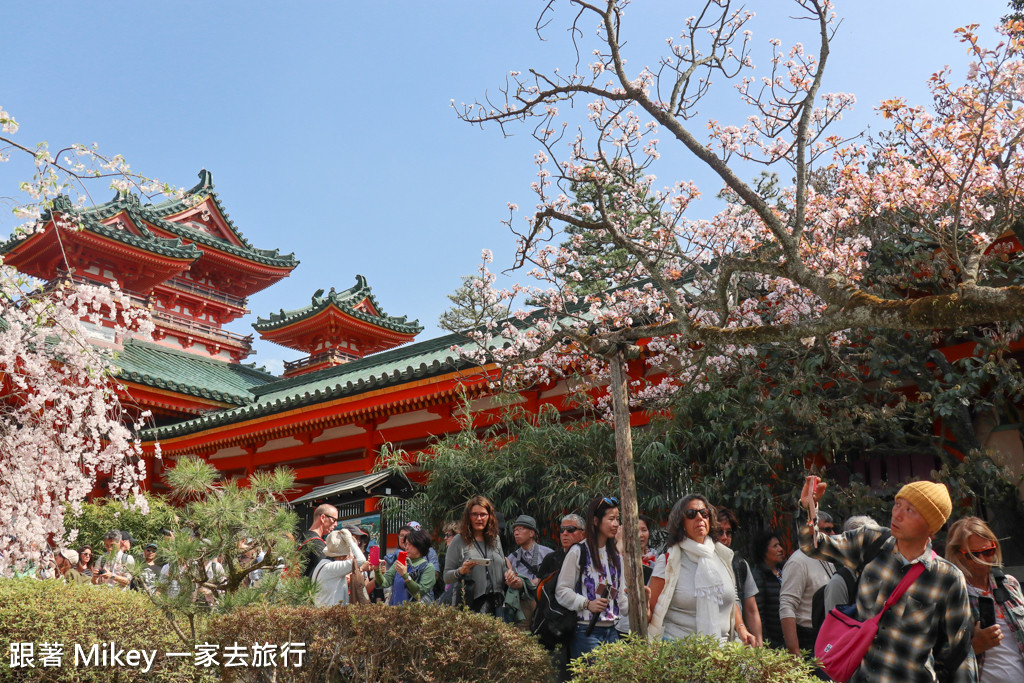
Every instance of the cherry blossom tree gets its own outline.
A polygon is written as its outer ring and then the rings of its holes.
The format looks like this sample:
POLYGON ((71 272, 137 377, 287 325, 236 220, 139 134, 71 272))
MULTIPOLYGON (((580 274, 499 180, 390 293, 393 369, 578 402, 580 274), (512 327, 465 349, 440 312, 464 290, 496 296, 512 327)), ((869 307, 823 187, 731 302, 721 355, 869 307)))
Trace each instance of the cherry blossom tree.
MULTIPOLYGON (((852 94, 823 92, 821 86, 838 21, 828 0, 791 0, 788 10, 812 29, 814 48, 771 40, 769 62, 759 71, 752 59, 751 12, 726 0, 710 0, 667 41, 667 50, 654 67, 628 68, 623 33, 629 0, 550 0, 536 23, 539 32, 551 26, 563 5, 570 10, 569 35, 580 58, 569 70, 510 72, 499 97, 456 107, 459 117, 475 126, 531 124, 538 143, 537 209, 517 224, 513 205, 507 223, 519 240, 513 270, 525 271, 528 281, 506 289, 496 289, 494 276, 485 270, 478 279, 490 291, 480 299, 511 312, 523 298, 536 307, 501 320, 488 319, 468 334, 479 344, 474 358, 503 367, 502 381, 530 385, 576 375, 609 389, 600 399, 614 421, 628 561, 626 575, 631 595, 643 595, 636 542, 637 516, 629 423, 629 403, 662 398, 683 387, 700 391, 708 377, 765 344, 842 345, 850 329, 934 330, 1017 320, 1024 311, 1024 289, 991 265, 1018 255, 999 252, 1021 224, 1024 47, 1019 24, 1006 25, 995 48, 980 46, 973 26, 957 30, 972 59, 962 83, 946 68, 931 77, 932 106, 916 106, 895 98, 877 107, 890 127, 873 141, 836 135, 834 125, 856 102, 852 94), (662 187, 653 174, 664 138, 718 176, 725 207, 708 220, 689 216, 701 191, 687 179, 662 187), (878 230, 884 240, 905 244, 910 282, 915 264, 926 263, 942 285, 935 291, 890 293, 864 277, 878 230), (576 285, 594 262, 583 253, 583 235, 629 255, 630 267, 608 274, 610 288, 584 295, 576 285), (732 82, 741 104, 732 122, 710 118, 703 109, 713 82, 732 82), (791 184, 767 191, 770 184, 745 181, 761 166, 791 184), (568 105, 587 114, 574 130, 559 109, 568 105), (639 375, 629 361, 641 358, 647 366, 639 375)), ((630 609, 631 627, 643 633, 646 622, 635 600, 630 609)))
MULTIPOLYGON (((126 335, 148 336, 152 328, 147 311, 132 305, 130 297, 116 287, 40 283, 0 264, 0 558, 0 575, 39 562, 49 544, 74 541, 62 525, 68 505, 75 513, 101 477, 107 480, 110 495, 145 509, 138 483, 145 477, 145 462, 133 429, 139 427, 123 408, 113 373, 113 354, 109 340, 117 344, 126 335), (106 344, 94 344, 99 328, 105 328, 106 344)), ((58 231, 79 229, 75 208, 91 203, 90 186, 98 181, 122 192, 134 189, 150 194, 173 190, 133 172, 121 156, 105 157, 93 146, 74 145, 53 155, 45 143, 30 147, 15 140, 19 123, 0 106, 0 162, 31 160, 31 178, 20 184, 21 199, 6 198, 15 216, 23 222, 14 229, 20 235, 41 229, 52 219, 58 231)))

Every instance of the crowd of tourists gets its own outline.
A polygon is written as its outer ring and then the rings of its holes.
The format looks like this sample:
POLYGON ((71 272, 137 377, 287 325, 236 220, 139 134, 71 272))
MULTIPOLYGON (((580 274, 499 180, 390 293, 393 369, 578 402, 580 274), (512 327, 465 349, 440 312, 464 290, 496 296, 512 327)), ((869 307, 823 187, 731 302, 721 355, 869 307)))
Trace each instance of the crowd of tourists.
MULTIPOLYGON (((531 630, 549 648, 565 676, 567 662, 629 632, 629 600, 640 599, 649 637, 677 640, 695 633, 752 647, 776 647, 804 656, 822 651, 822 636, 831 637, 836 614, 862 621, 878 616, 878 635, 852 656, 852 681, 887 681, 1024 682, 1024 600, 1018 580, 1002 571, 1001 543, 985 522, 975 516, 957 520, 949 527, 944 558, 933 552, 932 539, 947 522, 953 507, 945 485, 919 481, 905 486, 898 492, 887 528, 863 514, 841 521, 816 507, 825 484, 808 481, 800 501, 807 512, 796 531, 800 547, 787 557, 782 529, 757 533, 749 560, 732 549, 742 526, 736 514, 698 494, 686 495, 670 510, 662 543, 652 549, 650 540, 660 530, 651 518, 641 514, 638 540, 644 567, 645 595, 632 597, 626 588, 620 504, 613 496, 595 496, 581 516, 572 512, 561 519, 556 549, 544 545, 535 518, 522 513, 510 524, 516 548, 506 554, 499 531, 500 517, 493 503, 481 495, 467 501, 460 520, 443 527, 445 549, 439 561, 422 526, 412 521, 399 531, 399 550, 384 557, 366 559, 365 547, 350 529, 334 530, 338 511, 329 505, 319 507, 305 541, 312 559, 308 569, 320 587, 320 605, 353 600, 338 590, 338 576, 364 575, 364 581, 348 581, 349 595, 359 591, 359 600, 438 602, 492 615, 531 630)), ((815 673, 829 681, 826 668, 815 673)))
MULTIPOLYGON (((684 496, 672 507, 663 530, 651 517, 641 514, 637 542, 642 558, 644 595, 631 595, 627 588, 620 504, 614 496, 595 496, 582 514, 568 513, 560 521, 556 548, 548 547, 534 517, 522 513, 511 523, 512 552, 502 547, 502 521, 493 503, 480 494, 467 501, 459 520, 444 525, 440 557, 429 532, 412 520, 398 530, 398 548, 385 554, 358 525, 338 526, 338 510, 323 504, 314 511, 312 524, 299 539, 306 574, 314 584, 316 604, 433 602, 495 616, 533 632, 550 651, 565 679, 568 662, 630 631, 629 601, 640 600, 639 614, 650 637, 671 640, 697 634, 754 647, 775 647, 804 657, 814 652, 825 665, 815 672, 825 681, 846 665, 855 681, 1024 682, 1024 600, 1018 580, 1003 572, 1001 542, 985 522, 975 516, 958 519, 948 527, 943 558, 933 550, 932 539, 947 523, 953 507, 945 485, 927 482, 909 483, 897 493, 887 528, 863 514, 840 521, 817 507, 826 485, 810 476, 802 491, 796 550, 787 557, 784 530, 770 529, 754 535, 749 559, 733 549, 744 524, 733 511, 696 493, 684 496), (873 621, 879 633, 851 654, 836 631, 873 621)), ((103 536, 103 550, 86 545, 58 550, 21 574, 144 591, 158 585, 172 593, 176 583, 158 559, 159 540, 144 542, 140 563, 131 550, 140 543, 127 532, 112 530, 103 536)), ((227 580, 222 563, 209 559, 200 572, 213 587, 227 580)), ((258 548, 239 545, 238 567, 266 564, 258 548)), ((216 591, 198 589, 193 599, 216 601, 216 591)), ((246 576, 246 585, 260 581, 260 570, 246 576)))

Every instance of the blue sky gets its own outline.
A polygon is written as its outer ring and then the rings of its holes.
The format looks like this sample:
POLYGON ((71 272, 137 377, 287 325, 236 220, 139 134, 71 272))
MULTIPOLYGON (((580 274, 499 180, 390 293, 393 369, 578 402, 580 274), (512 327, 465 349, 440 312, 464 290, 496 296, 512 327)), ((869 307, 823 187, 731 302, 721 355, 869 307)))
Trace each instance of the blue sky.
MULTIPOLYGON (((463 275, 475 270, 482 247, 494 250, 496 268, 510 263, 513 243, 503 224, 507 201, 531 208, 532 155, 538 147, 525 128, 505 139, 496 128, 480 130, 459 122, 448 105, 494 92, 509 69, 572 67, 563 29, 568 12, 560 11, 540 43, 533 28, 542 0, 473 0, 345 2, 188 1, 151 3, 6 0, 0 52, 0 105, 22 123, 16 139, 27 145, 46 139, 54 149, 73 142, 98 143, 102 152, 124 154, 135 169, 179 186, 191 187, 200 168, 209 169, 230 216, 254 246, 294 251, 301 263, 291 277, 249 299, 252 314, 230 326, 247 335, 256 316, 305 304, 316 289, 352 286, 356 273, 365 275, 386 312, 418 318, 426 327, 419 340, 437 334, 436 321, 463 275)), ((959 25, 979 22, 987 31, 1007 9, 1004 0, 837 0, 837 11, 844 19, 832 49, 825 89, 856 93, 859 105, 842 124, 847 133, 881 125, 871 109, 881 99, 900 94, 913 102, 927 102, 927 76, 947 63, 962 75, 966 52, 951 32, 959 25)), ((698 4, 689 0, 640 0, 627 16, 627 57, 633 70, 650 63, 698 4)), ((753 0, 748 6, 759 13, 751 25, 758 51, 773 36, 815 44, 811 25, 786 18, 793 11, 781 0, 753 0)), ((713 196, 720 186, 662 139, 663 160, 657 172, 666 185, 681 177, 696 179, 706 195, 713 196)), ((747 114, 725 88, 704 117, 741 123, 747 114)), ((0 197, 17 197, 17 180, 28 176, 28 168, 16 158, 0 167, 0 197)), ((259 341, 251 360, 277 371, 282 361, 302 354, 259 341)), ((0 229, 6 235, 17 222, 4 209, 0 229)), ((105 201, 112 193, 101 187, 96 195, 105 201)))

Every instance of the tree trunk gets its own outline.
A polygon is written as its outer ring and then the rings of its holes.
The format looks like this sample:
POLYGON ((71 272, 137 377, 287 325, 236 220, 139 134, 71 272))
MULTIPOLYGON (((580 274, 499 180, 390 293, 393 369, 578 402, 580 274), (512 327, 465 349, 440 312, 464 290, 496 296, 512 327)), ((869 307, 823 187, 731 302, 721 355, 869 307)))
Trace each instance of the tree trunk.
POLYGON ((620 345, 608 358, 611 369, 611 379, 609 389, 612 398, 616 449, 616 460, 620 484, 620 512, 623 529, 624 553, 624 577, 629 599, 629 620, 631 633, 647 636, 647 602, 644 587, 639 536, 638 506, 631 433, 627 378, 623 351, 620 345))

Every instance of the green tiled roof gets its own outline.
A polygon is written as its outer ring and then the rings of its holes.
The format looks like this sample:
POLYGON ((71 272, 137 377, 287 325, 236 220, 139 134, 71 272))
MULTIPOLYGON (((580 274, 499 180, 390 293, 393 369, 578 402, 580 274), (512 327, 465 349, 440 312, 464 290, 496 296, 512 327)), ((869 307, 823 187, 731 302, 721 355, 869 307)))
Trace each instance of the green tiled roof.
MULTIPOLYGON (((66 196, 56 197, 53 210, 68 214, 77 214, 81 219, 84 229, 104 237, 150 252, 177 259, 196 260, 203 254, 194 244, 183 245, 181 237, 171 239, 159 237, 151 232, 139 218, 138 214, 139 200, 135 195, 119 194, 114 200, 95 208, 76 210, 66 196), (141 234, 136 234, 127 230, 103 224, 100 220, 114 216, 124 210, 129 216, 141 234)), ((18 244, 30 238, 33 234, 15 235, 0 245, 0 252, 5 253, 12 249, 18 244)))
POLYGON ((240 233, 221 204, 215 192, 211 173, 203 168, 199 173, 199 183, 184 193, 184 197, 142 207, 148 220, 173 233, 207 246, 273 267, 294 268, 299 264, 293 254, 281 255, 279 249, 269 250, 255 248, 240 233), (166 217, 188 209, 193 205, 190 198, 209 196, 220 213, 230 231, 242 243, 241 247, 184 224, 164 220, 166 217))
MULTIPOLYGON (((466 334, 454 333, 432 339, 406 345, 340 365, 264 384, 253 389, 255 400, 248 405, 208 414, 188 421, 142 431, 140 437, 147 440, 165 439, 199 432, 219 426, 241 422, 304 406, 317 404, 392 386, 477 367, 476 363, 463 358, 451 348, 473 346, 466 334)), ((536 310, 523 320, 509 317, 508 322, 520 328, 529 327, 545 314, 543 310, 536 310)), ((580 302, 573 310, 585 311, 586 305, 580 302)), ((692 275, 680 280, 680 286, 685 287, 692 275)), ((508 344, 499 337, 491 343, 508 344)))
POLYGON ((418 320, 408 321, 406 316, 396 317, 387 315, 379 305, 370 288, 365 277, 357 274, 355 286, 341 292, 336 292, 333 288, 325 295, 323 289, 316 291, 311 300, 311 304, 302 308, 288 311, 281 309, 279 313, 272 313, 266 318, 258 318, 253 327, 260 332, 275 330, 314 316, 333 305, 354 318, 404 334, 417 334, 424 329, 418 324, 418 320), (353 307, 367 298, 380 316, 375 316, 353 307))
POLYGON ((261 385, 252 389, 257 400, 247 405, 209 414, 188 421, 142 431, 140 437, 146 440, 164 439, 197 432, 217 426, 239 422, 299 407, 342 398, 385 387, 440 375, 472 367, 476 364, 461 358, 451 350, 452 346, 468 343, 466 337, 459 334, 451 334, 422 342, 410 344, 347 363, 318 371, 261 385))
MULTIPOLYGON (((141 204, 137 195, 119 192, 111 201, 93 207, 74 209, 68 197, 58 197, 54 203, 54 210, 80 217, 86 229, 122 242, 160 253, 172 253, 165 250, 184 250, 188 258, 197 259, 203 254, 196 244, 234 255, 244 259, 273 267, 293 269, 299 264, 293 254, 281 255, 279 250, 267 250, 255 248, 239 233, 214 192, 211 174, 204 169, 199 174, 200 181, 179 200, 170 200, 155 204, 141 204), (193 206, 189 198, 208 197, 213 201, 234 236, 241 242, 239 246, 188 225, 166 220, 166 217, 185 210, 193 206), (143 237, 112 227, 104 226, 100 221, 113 217, 123 210, 142 233, 143 237), (173 239, 158 238, 145 227, 146 221, 179 237, 173 239), (181 237, 195 243, 184 248, 181 244, 181 237)), ((15 236, 0 246, 0 252, 6 252, 29 236, 15 236)))
POLYGON ((183 352, 142 341, 131 339, 125 342, 124 347, 115 360, 119 379, 148 386, 237 405, 246 405, 254 400, 254 390, 262 385, 277 380, 274 375, 250 366, 227 362, 183 352))

